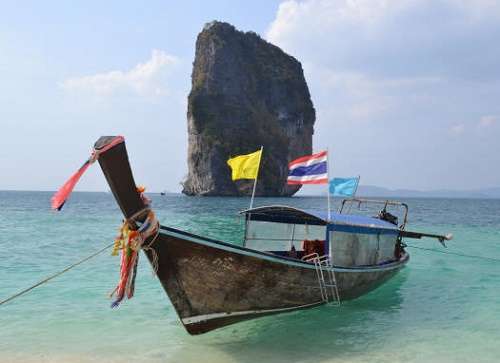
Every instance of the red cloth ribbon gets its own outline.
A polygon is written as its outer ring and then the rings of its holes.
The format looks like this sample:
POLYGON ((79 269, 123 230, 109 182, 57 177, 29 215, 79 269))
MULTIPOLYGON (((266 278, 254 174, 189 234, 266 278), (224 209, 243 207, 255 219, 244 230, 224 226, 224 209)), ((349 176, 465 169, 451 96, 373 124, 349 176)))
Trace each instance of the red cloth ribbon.
POLYGON ((72 175, 66 183, 55 193, 51 199, 51 205, 52 209, 60 211, 80 178, 87 169, 91 164, 89 159, 84 163, 76 173, 72 175))
POLYGON ((102 149, 94 150, 92 154, 88 160, 81 166, 77 172, 73 174, 59 190, 55 193, 51 199, 51 205, 52 209, 60 211, 69 197, 75 186, 81 177, 91 164, 97 160, 100 154, 125 141, 123 136, 116 136, 112 141, 105 145, 102 149))

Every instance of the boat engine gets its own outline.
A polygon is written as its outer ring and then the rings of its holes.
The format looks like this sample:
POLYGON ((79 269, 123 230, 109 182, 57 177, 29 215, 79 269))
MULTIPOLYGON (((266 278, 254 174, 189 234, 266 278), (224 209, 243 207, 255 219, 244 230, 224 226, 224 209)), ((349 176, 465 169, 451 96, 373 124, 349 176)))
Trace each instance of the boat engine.
POLYGON ((398 225, 398 217, 390 213, 384 208, 378 213, 377 218, 382 220, 386 221, 395 225, 398 225))

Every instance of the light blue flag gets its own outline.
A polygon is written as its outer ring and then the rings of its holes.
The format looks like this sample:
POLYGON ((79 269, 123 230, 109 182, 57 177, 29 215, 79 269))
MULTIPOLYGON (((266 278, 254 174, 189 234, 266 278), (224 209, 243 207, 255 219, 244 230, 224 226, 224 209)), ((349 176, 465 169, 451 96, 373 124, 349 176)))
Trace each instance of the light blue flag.
POLYGON ((352 178, 334 178, 329 181, 329 191, 331 195, 335 196, 350 197, 354 196, 355 192, 356 192, 359 181, 359 177, 352 178))

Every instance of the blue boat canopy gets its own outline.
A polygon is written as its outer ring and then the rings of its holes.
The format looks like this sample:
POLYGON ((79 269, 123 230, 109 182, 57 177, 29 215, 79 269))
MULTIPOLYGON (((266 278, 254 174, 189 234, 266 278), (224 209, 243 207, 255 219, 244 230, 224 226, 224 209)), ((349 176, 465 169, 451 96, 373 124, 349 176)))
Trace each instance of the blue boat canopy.
POLYGON ((377 218, 359 215, 342 214, 336 213, 331 213, 329 221, 327 212, 318 210, 300 209, 288 206, 276 205, 271 206, 265 206, 241 211, 240 214, 244 214, 247 220, 272 222, 292 224, 323 225, 346 225, 362 227, 391 229, 397 230, 398 226, 383 220, 377 218))

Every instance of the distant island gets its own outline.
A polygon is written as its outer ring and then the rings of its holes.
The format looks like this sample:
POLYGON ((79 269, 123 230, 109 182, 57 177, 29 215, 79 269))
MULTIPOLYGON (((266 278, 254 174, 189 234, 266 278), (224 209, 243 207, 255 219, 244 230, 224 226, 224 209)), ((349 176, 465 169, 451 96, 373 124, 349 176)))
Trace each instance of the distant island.
MULTIPOLYGON (((462 190, 439 189, 426 191, 407 189, 391 189, 377 186, 365 185, 360 185, 358 189, 357 196, 362 197, 405 198, 488 198, 500 199, 500 187, 482 188, 478 189, 462 190)), ((317 188, 308 188, 301 191, 300 195, 305 196, 318 196, 325 195, 326 191, 322 188, 315 187, 317 188)))

